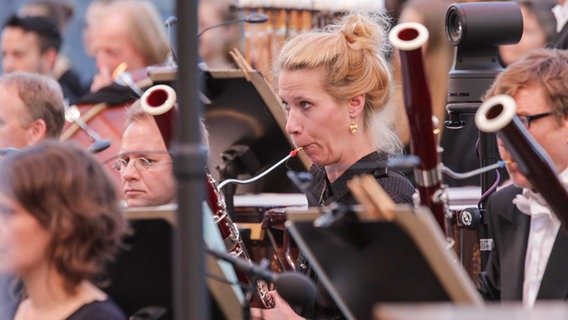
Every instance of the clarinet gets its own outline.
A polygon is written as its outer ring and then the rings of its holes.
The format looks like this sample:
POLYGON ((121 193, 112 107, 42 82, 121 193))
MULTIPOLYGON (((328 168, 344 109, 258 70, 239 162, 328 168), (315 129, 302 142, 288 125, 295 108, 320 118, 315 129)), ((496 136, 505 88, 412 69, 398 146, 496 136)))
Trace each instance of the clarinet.
POLYGON ((422 47, 428 39, 428 31, 423 25, 416 23, 400 23, 389 32, 389 39, 392 45, 399 50, 400 55, 404 103, 409 122, 411 137, 410 147, 412 153, 420 158, 420 162, 414 169, 415 181, 419 192, 421 205, 429 207, 435 218, 448 237, 452 234, 451 215, 447 203, 447 192, 442 183, 442 171, 435 140, 432 113, 431 98, 425 75, 422 53, 422 47))
POLYGON ((533 138, 516 115, 516 104, 513 98, 507 95, 497 95, 484 102, 479 108, 475 116, 475 123, 480 130, 486 132, 496 132, 511 153, 521 172, 544 199, 559 219, 564 229, 568 231, 568 192, 558 177, 555 169, 555 165, 546 152, 533 138))

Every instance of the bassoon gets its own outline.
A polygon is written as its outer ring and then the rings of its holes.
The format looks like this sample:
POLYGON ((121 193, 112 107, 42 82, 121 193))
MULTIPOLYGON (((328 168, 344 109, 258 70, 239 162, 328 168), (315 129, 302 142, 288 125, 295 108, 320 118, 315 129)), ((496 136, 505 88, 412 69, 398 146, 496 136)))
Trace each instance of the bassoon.
POLYGON ((496 132, 503 142, 517 164, 521 172, 544 199, 561 222, 564 229, 568 231, 568 192, 558 177, 555 165, 546 152, 530 134, 516 114, 516 104, 513 98, 507 95, 496 95, 483 103, 476 112, 475 123, 480 130, 486 132, 496 132))
POLYGON ((418 23, 409 22, 396 25, 389 33, 389 40, 393 46, 398 49, 400 55, 403 95, 405 108, 408 118, 411 136, 410 143, 411 153, 420 158, 420 162, 414 169, 415 182, 419 192, 421 205, 429 207, 435 218, 448 237, 452 234, 451 213, 447 205, 447 192, 442 183, 442 168, 439 157, 434 131, 432 106, 430 93, 425 74, 422 51, 422 47, 428 39, 429 35, 427 28, 418 23))
MULTIPOLYGON (((228 252, 247 261, 252 264, 252 260, 247 251, 237 226, 232 220, 228 214, 224 199, 221 193, 219 192, 214 180, 211 175, 207 174, 207 202, 213 214, 214 221, 217 226, 224 241, 228 252)), ((172 88, 166 85, 155 85, 145 91, 141 98, 141 106, 142 110, 153 117, 157 124, 161 135, 168 149, 169 148, 173 130, 174 119, 176 115, 175 102, 176 104, 176 93, 172 88)), ((253 306, 262 307, 266 309, 274 308, 275 304, 273 297, 270 295, 268 285, 264 280, 256 280, 255 287, 259 301, 253 300, 253 306)), ((251 280, 246 274, 236 269, 237 276, 240 282, 249 284, 251 280)))

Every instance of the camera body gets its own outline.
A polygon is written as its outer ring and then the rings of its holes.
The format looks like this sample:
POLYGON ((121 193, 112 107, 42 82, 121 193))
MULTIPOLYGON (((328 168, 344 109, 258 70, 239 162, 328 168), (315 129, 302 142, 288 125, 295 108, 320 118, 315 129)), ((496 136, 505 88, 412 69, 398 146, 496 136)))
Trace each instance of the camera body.
POLYGON ((506 2, 480 2, 453 4, 447 10, 445 23, 447 36, 450 43, 456 47, 454 64, 449 74, 448 103, 463 102, 480 102, 481 96, 491 85, 495 77, 502 69, 499 57, 498 45, 517 43, 521 38, 523 30, 523 20, 519 5, 511 1, 506 2))
MULTIPOLYGON (((447 37, 450 43, 456 47, 453 68, 449 71, 447 103, 446 101, 447 118, 444 123, 447 128, 460 130, 444 130, 440 144, 443 149, 442 162, 447 166, 459 172, 465 172, 492 164, 499 160, 495 134, 479 132, 474 122, 474 115, 481 103, 481 98, 490 87, 498 73, 503 70, 499 57, 499 46, 519 42, 523 31, 523 20, 519 5, 515 1, 507 2, 480 2, 453 4, 447 9, 445 24, 447 37)), ((487 227, 483 220, 486 204, 484 199, 479 206, 479 210, 458 212, 464 228, 479 230, 481 269, 484 271, 490 249, 485 243, 489 243, 487 227)), ((444 180, 450 186, 481 185, 482 194, 488 192, 498 176, 493 171, 482 174, 480 180, 476 177, 464 180, 444 180)), ((501 178, 507 176, 506 170, 499 170, 501 178)))

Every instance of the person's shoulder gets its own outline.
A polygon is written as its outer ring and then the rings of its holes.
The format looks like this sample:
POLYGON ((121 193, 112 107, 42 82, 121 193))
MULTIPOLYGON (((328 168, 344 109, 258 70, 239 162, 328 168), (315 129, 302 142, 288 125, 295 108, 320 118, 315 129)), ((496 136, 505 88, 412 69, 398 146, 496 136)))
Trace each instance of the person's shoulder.
POLYGON ((517 187, 513 184, 511 184, 504 187, 503 187, 494 193, 489 197, 489 201, 494 202, 499 202, 506 201, 508 202, 518 194, 522 193, 522 189, 517 187))
POLYGON ((517 195, 522 193, 522 189, 511 184, 494 193, 488 198, 486 214, 488 222, 494 225, 498 224, 503 225, 525 223, 530 220, 528 215, 519 214, 517 207, 513 202, 513 200, 517 195))
POLYGON ((402 203, 413 204, 413 195, 416 191, 415 187, 410 180, 402 173, 396 170, 386 170, 383 175, 376 175, 375 173, 375 178, 386 192, 389 194, 395 203, 402 203))
POLYGON ((123 311, 111 300, 107 300, 101 301, 94 301, 84 305, 71 315, 67 320, 126 320, 127 318, 123 311))

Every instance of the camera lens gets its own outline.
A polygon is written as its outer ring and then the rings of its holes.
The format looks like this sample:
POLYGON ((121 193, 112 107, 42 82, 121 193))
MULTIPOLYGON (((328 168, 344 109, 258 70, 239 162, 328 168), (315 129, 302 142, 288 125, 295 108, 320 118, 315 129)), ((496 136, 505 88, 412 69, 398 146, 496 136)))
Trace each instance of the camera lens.
POLYGON ((462 21, 458 10, 454 7, 450 7, 447 13, 446 22, 446 31, 450 42, 454 45, 459 43, 462 36, 463 30, 462 21))

